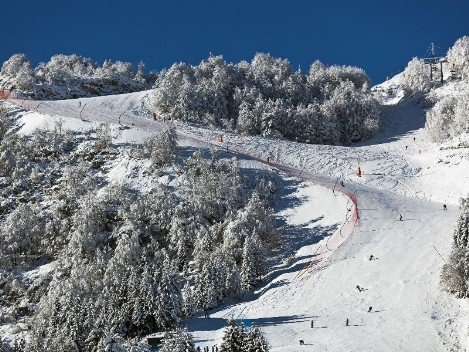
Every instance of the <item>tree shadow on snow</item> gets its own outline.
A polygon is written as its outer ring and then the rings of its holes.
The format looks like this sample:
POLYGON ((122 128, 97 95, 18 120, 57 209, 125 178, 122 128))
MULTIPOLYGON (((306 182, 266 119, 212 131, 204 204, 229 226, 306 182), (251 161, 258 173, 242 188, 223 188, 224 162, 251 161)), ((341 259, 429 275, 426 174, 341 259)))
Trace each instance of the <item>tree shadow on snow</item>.
MULTIPOLYGON (((202 317, 192 318, 184 321, 183 326, 188 328, 191 331, 213 331, 221 329, 227 327, 227 322, 230 318, 239 319, 234 313, 233 316, 228 316, 220 318, 217 317, 213 318, 212 317, 207 319, 202 317)), ((254 319, 250 319, 254 325, 259 327, 266 326, 274 326, 278 325, 291 324, 301 322, 309 323, 311 319, 319 318, 316 316, 300 316, 294 315, 292 316, 283 316, 269 317, 254 319)), ((204 342, 206 340, 195 341, 198 343, 204 342)), ((242 319, 247 319, 243 315, 242 319)))

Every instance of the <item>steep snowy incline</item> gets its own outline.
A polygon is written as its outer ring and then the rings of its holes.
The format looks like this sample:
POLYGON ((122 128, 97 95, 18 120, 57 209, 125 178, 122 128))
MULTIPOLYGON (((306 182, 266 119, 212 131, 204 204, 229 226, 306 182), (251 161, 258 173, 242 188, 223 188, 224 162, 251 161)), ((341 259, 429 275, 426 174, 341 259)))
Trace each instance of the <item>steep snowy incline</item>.
MULTIPOLYGON (((440 290, 439 275, 443 261, 449 254, 452 230, 458 214, 455 204, 460 196, 467 196, 468 159, 466 150, 443 150, 425 141, 422 122, 423 116, 415 102, 403 102, 386 107, 383 113, 385 124, 380 137, 352 148, 308 145, 253 137, 243 137, 224 133, 224 143, 218 142, 221 131, 213 131, 177 123, 181 136, 191 137, 180 141, 185 145, 204 146, 204 141, 231 151, 240 151, 261 159, 292 166, 291 173, 313 180, 328 178, 330 185, 343 180, 347 188, 357 194, 360 211, 359 226, 345 242, 316 270, 297 277, 308 262, 323 250, 324 243, 333 231, 325 231, 323 242, 315 240, 295 249, 298 259, 290 266, 285 265, 275 268, 268 282, 244 302, 229 304, 214 311, 210 320, 195 318, 186 322, 200 346, 211 346, 220 341, 226 318, 232 316, 255 321, 266 332, 272 351, 320 350, 325 351, 464 351, 467 345, 466 327, 469 309, 464 301, 456 300, 440 290), (433 201, 449 203, 448 211, 442 211, 442 204, 433 201), (298 339, 303 339, 307 345, 299 347, 298 339), (316 328, 310 329, 310 321, 314 319, 316 328), (366 290, 358 293, 357 284, 366 290), (364 174, 357 176, 358 166, 364 174), (348 317, 351 326, 344 327, 348 317), (371 253, 376 259, 369 260, 371 253)), ((43 102, 37 110, 42 113, 67 117, 82 117, 92 122, 75 122, 85 129, 95 121, 116 122, 122 111, 127 111, 123 124, 141 129, 127 129, 137 143, 151 131, 163 128, 164 124, 155 122, 133 107, 145 106, 142 100, 146 92, 129 95, 77 101, 43 102), (87 112, 84 102, 96 108, 87 112)), ((292 227, 302 223, 312 225, 313 235, 317 235, 315 226, 339 226, 337 221, 346 211, 331 190, 311 186, 300 206, 291 205, 291 210, 277 213, 292 227), (323 215, 325 223, 314 222, 323 215)), ((24 113, 23 120, 27 124, 38 118, 49 119, 38 113, 24 113)), ((124 141, 123 135, 116 135, 116 141, 124 141)), ((27 102, 32 108, 40 102, 27 102)), ((262 167, 257 163, 251 163, 251 167, 262 167)))

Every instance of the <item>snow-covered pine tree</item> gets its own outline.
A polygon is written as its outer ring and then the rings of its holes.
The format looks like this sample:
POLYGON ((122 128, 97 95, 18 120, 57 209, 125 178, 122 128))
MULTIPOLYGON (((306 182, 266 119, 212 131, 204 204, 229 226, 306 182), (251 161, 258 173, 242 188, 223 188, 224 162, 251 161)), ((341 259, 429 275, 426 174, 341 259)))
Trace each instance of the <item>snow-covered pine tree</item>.
POLYGON ((244 352, 244 346, 246 342, 246 337, 247 335, 245 330, 244 325, 238 325, 234 319, 230 319, 228 322, 228 327, 226 327, 223 334, 223 338, 222 342, 220 346, 219 352, 244 352))
POLYGON ((214 308, 218 304, 217 293, 217 281, 215 273, 215 269, 212 258, 210 256, 202 265, 201 271, 198 273, 194 291, 194 297, 197 307, 199 307, 206 310, 214 308))
POLYGON ((162 132, 156 135, 145 140, 144 145, 145 150, 149 157, 152 163, 157 166, 162 166, 166 164, 175 156, 177 148, 177 141, 178 141, 175 128, 172 125, 162 132))
POLYGON ((159 351, 162 352, 196 352, 195 346, 194 344, 192 335, 188 331, 184 329, 177 328, 173 331, 167 332, 164 337, 163 342, 159 351))
POLYGON ((243 352, 268 352, 269 350, 269 346, 264 336, 257 326, 252 326, 250 330, 248 331, 246 339, 246 342, 243 348, 243 352))
POLYGON ((169 258, 167 258, 164 263, 161 272, 161 276, 156 295, 156 309, 154 313, 155 320, 159 328, 167 330, 175 327, 179 322, 182 315, 181 310, 182 298, 176 275, 174 275, 169 258))
POLYGON ((101 123, 96 129, 96 137, 94 145, 94 147, 97 152, 106 151, 109 149, 112 144, 112 136, 110 127, 109 123, 101 123))
POLYGON ((241 274, 239 269, 237 265, 233 264, 227 271, 227 275, 225 285, 226 297, 236 299, 241 299, 242 295, 242 291, 241 274))
POLYGON ((244 242, 243 252, 242 256, 241 273, 241 278, 242 288, 246 291, 250 291, 254 287, 257 282, 256 268, 254 248, 254 241, 252 236, 247 236, 244 242))
POLYGON ((181 310, 183 315, 183 317, 189 318, 193 316, 195 312, 195 308, 194 295, 193 290, 189 282, 190 281, 186 281, 181 293, 182 293, 182 306, 181 310))
POLYGON ((6 109, 1 104, 0 106, 0 142, 3 140, 9 130, 13 125, 13 121, 12 120, 9 116, 6 109))
POLYGON ((447 291, 456 295, 460 298, 469 297, 469 198, 460 200, 460 208, 461 212, 457 222, 453 237, 453 249, 447 264, 443 266, 441 277, 443 284, 447 291))

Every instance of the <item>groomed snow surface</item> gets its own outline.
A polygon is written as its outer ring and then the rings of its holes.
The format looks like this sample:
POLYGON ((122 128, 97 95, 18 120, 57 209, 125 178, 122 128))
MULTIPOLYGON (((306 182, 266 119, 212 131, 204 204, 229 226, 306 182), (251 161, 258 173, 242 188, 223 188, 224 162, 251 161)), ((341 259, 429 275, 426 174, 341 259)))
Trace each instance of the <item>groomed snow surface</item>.
MULTIPOLYGON (((176 123, 181 145, 200 148, 219 147, 230 152, 240 152, 241 168, 279 169, 284 181, 275 215, 285 237, 285 261, 274 266, 258 290, 240 302, 231 302, 210 312, 210 319, 204 319, 203 314, 184 322, 200 347, 219 345, 227 319, 231 317, 259 325, 274 351, 468 351, 469 308, 466 300, 458 300, 442 291, 439 281, 441 268, 450 252, 453 229, 458 216, 457 201, 468 194, 469 162, 467 149, 444 149, 427 141, 424 130, 424 114, 415 102, 402 100, 402 94, 397 91, 384 100, 382 129, 376 138, 349 148, 343 147, 306 145, 292 142, 224 134, 224 143, 217 142, 221 132, 176 123), (358 198, 358 221, 354 221, 355 206, 344 193, 351 192, 358 198), (362 177, 357 176, 358 166, 362 171, 362 177), (443 211, 443 203, 448 204, 448 211, 443 211), (305 345, 300 346, 299 339, 304 340, 305 345)), ((113 123, 114 143, 140 143, 149 135, 165 126, 164 122, 152 121, 148 100, 150 91, 116 96, 49 102, 13 101, 26 110, 17 109, 23 124, 22 133, 29 133, 34 127, 53 126, 54 119, 63 118, 65 128, 89 132, 101 121, 113 123)), ((121 178, 125 171, 117 168, 112 177, 121 178)))

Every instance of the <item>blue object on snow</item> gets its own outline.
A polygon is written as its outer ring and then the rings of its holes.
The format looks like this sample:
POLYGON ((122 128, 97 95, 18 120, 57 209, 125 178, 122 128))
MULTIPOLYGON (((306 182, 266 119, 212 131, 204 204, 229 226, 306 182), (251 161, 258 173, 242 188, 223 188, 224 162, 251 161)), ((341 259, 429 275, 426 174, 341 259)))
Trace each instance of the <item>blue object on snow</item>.
POLYGON ((236 319, 236 321, 238 325, 242 323, 245 327, 247 331, 248 330, 252 327, 252 320, 250 319, 236 319))

